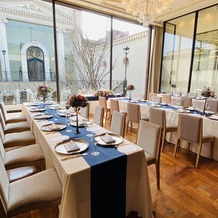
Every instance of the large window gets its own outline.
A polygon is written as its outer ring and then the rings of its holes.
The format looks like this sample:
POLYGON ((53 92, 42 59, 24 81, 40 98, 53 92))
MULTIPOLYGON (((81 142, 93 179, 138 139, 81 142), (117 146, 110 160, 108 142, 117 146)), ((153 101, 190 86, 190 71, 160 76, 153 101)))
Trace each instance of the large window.
POLYGON ((217 41, 218 33, 218 23, 213 21, 218 20, 218 14, 217 5, 176 19, 165 22, 164 42, 161 77, 161 92, 172 92, 172 85, 175 85, 177 90, 185 94, 188 92, 195 92, 199 95, 204 85, 212 88, 216 88, 218 72, 217 66, 218 52, 217 53, 218 45, 217 41))

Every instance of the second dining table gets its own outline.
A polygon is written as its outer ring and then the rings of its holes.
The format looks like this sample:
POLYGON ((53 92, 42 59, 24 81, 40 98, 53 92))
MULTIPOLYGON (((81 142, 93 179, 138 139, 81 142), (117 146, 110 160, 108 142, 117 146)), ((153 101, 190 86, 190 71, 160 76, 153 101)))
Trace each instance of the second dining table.
POLYGON ((97 145, 97 149, 101 154, 97 156, 90 155, 95 148, 95 144, 89 134, 101 134, 109 131, 93 123, 89 123, 88 128, 86 126, 80 127, 80 133, 76 135, 74 126, 66 126, 66 118, 57 114, 50 106, 45 104, 35 107, 37 110, 30 110, 35 106, 32 104, 23 104, 22 111, 25 114, 35 136, 36 142, 40 144, 44 153, 46 161, 46 168, 55 168, 63 185, 63 192, 59 217, 68 218, 112 218, 110 217, 124 218, 132 211, 137 211, 141 217, 148 218, 153 217, 153 205, 151 195, 147 165, 146 159, 142 148, 122 138, 117 144, 104 146, 103 144, 97 145), (64 157, 69 157, 72 155, 59 152, 56 148, 60 144, 66 140, 82 140, 86 142, 87 147, 84 151, 88 155, 78 155, 75 159, 74 157, 63 160, 64 157), (59 124, 67 127, 59 129, 59 131, 43 131, 43 128, 52 124, 57 125, 59 124), (35 119, 37 114, 46 117, 43 119, 35 119), (41 106, 45 110, 37 111, 41 106), (73 131, 66 131, 70 128, 73 131))

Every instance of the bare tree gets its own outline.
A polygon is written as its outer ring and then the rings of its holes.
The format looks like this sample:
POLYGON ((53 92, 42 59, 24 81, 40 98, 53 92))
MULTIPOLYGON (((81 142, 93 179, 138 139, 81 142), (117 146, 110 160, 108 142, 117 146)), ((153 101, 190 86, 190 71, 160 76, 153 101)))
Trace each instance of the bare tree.
MULTIPOLYGON (((88 36, 84 37, 80 29, 78 27, 73 31, 69 31, 67 34, 67 48, 66 52, 68 53, 68 67, 71 66, 72 80, 76 80, 75 75, 77 75, 82 82, 83 87, 87 89, 90 88, 93 90, 96 90, 100 88, 102 82, 109 73, 110 68, 106 66, 106 60, 109 59, 109 54, 110 48, 109 44, 110 40, 110 34, 106 34, 106 37, 102 39, 96 41, 88 39, 88 36)), ((69 82, 70 74, 68 73, 67 78, 69 82)), ((113 68, 116 66, 114 61, 113 68)))

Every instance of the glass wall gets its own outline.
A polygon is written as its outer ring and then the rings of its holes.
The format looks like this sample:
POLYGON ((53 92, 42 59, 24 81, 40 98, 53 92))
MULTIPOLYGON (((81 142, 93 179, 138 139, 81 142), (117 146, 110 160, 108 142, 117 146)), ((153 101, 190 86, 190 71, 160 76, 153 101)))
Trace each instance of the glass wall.
POLYGON ((161 83, 160 92, 173 92, 173 90, 181 91, 185 95, 189 92, 196 92, 199 97, 203 86, 208 86, 215 89, 217 82, 217 71, 218 45, 217 41, 218 33, 218 23, 213 21, 218 20, 218 14, 217 5, 203 10, 165 22, 165 28, 162 63, 161 78, 161 83))
POLYGON ((217 63, 218 55, 218 23, 213 21, 218 20, 218 12, 217 7, 212 7, 207 9, 206 9, 199 12, 196 35, 194 54, 191 89, 192 92, 200 92, 203 86, 208 86, 213 89, 217 89, 218 79, 218 61, 217 63))

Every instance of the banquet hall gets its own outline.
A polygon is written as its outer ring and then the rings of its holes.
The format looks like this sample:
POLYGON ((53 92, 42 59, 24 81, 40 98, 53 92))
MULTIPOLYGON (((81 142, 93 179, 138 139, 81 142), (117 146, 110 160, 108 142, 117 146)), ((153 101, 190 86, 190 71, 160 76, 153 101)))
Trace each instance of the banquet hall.
POLYGON ((0 30, 0 133, 1 175, 0 184, 1 198, 0 217, 35 218, 53 217, 94 218, 125 217, 129 218, 154 217, 218 217, 218 192, 217 188, 218 174, 218 89, 218 23, 218 5, 216 0, 168 0, 158 1, 140 0, 136 1, 126 0, 34 0, 20 1, 2 0, 0 4, 1 15, 0 30), (155 157, 150 161, 152 147, 145 148, 149 144, 156 144, 155 157), (67 151, 64 141, 78 150, 67 151), (16 191, 20 187, 28 187, 25 193, 16 191), (47 191, 42 183, 52 184, 47 191), (81 142, 85 148, 77 149, 81 142), (17 209, 22 202, 27 204, 17 209), (104 142, 106 136, 110 143, 104 142), (111 184, 113 178, 117 185, 111 184), (156 128, 156 133, 149 132, 156 128), (149 128, 141 129, 148 124, 149 128), (49 194, 44 196, 46 190, 49 194))

